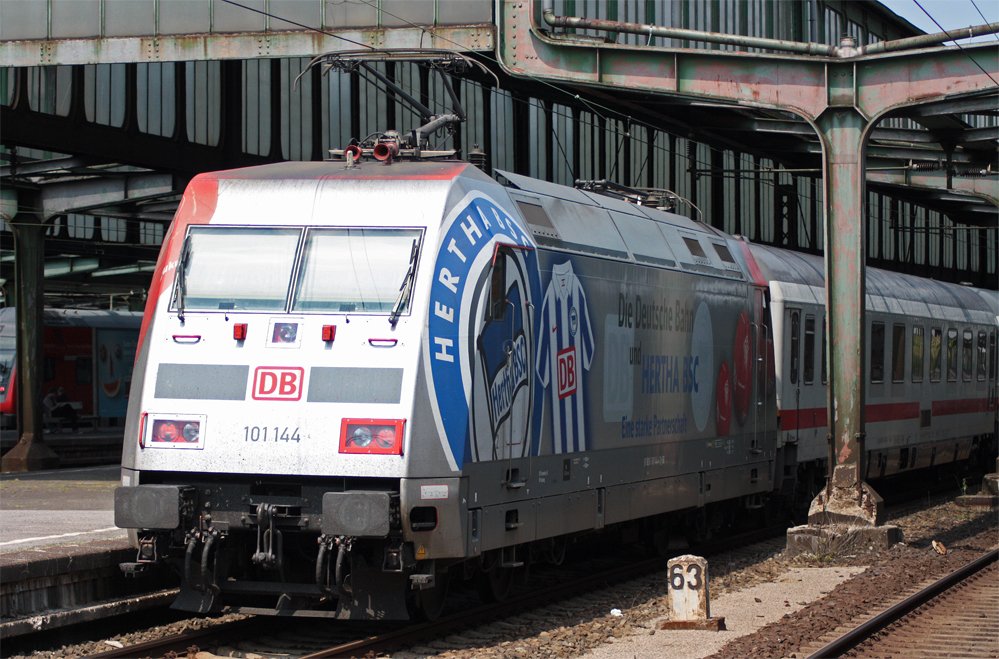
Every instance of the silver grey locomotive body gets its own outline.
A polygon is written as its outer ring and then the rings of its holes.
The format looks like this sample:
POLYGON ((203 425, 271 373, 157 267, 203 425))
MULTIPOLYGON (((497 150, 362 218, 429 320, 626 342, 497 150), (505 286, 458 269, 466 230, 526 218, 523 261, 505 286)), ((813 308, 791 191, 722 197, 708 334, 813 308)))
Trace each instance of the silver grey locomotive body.
MULTIPOLYGON (((198 176, 189 186, 162 250, 148 303, 129 406, 115 523, 134 530, 139 555, 133 569, 165 559, 183 576, 179 607, 203 612, 230 602, 254 611, 308 609, 342 617, 394 618, 434 606, 450 574, 479 575, 496 590, 531 554, 557 559, 570 535, 671 512, 759 509, 771 494, 793 489, 799 438, 788 433, 781 415, 783 359, 791 359, 782 315, 772 320, 773 293, 767 261, 781 256, 683 217, 503 172, 504 185, 460 161, 380 164, 288 163, 198 176)), ((991 369, 977 396, 986 402, 967 413, 962 446, 994 432, 995 310, 983 295, 973 320, 992 342, 991 369)), ((909 444, 953 438, 910 435, 909 444)), ((783 286, 780 313, 794 305, 783 286)))

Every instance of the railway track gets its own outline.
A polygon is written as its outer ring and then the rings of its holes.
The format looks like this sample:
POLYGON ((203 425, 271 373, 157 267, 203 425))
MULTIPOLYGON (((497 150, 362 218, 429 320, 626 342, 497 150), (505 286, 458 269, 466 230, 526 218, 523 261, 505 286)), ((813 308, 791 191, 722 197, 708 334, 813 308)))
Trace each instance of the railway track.
MULTIPOLYGON (((480 604, 476 593, 467 588, 461 588, 450 596, 443 616, 436 621, 421 623, 367 623, 329 620, 330 625, 314 619, 256 617, 111 650, 95 655, 94 659, 129 657, 192 656, 201 650, 223 656, 242 656, 228 652, 251 653, 261 656, 296 656, 305 659, 358 656, 410 647, 521 614, 536 608, 567 600, 578 595, 617 585, 665 569, 665 558, 659 557, 637 560, 613 558, 586 559, 579 564, 540 568, 530 576, 530 585, 516 589, 510 598, 500 603, 480 604)), ((759 552, 762 544, 769 551, 780 551, 783 529, 767 529, 730 537, 714 546, 700 546, 697 551, 707 556, 718 553, 759 552)), ((470 636, 480 637, 489 632, 469 631, 470 636)))
POLYGON ((999 655, 999 566, 996 562, 999 550, 993 550, 952 572, 842 635, 810 655, 809 659, 844 656, 875 658, 906 657, 910 659, 950 656, 993 658, 999 655))
MULTIPOLYGON (((431 653, 447 649, 452 641, 460 647, 474 647, 476 642, 487 642, 522 624, 530 635, 531 610, 543 607, 577 608, 579 602, 590 598, 577 598, 576 604, 562 604, 575 596, 609 587, 620 589, 612 597, 615 602, 629 601, 649 595, 620 585, 662 569, 666 561, 662 558, 640 561, 612 554, 611 558, 574 561, 558 568, 547 566, 530 569, 530 587, 516 587, 512 598, 502 605, 481 606, 476 592, 466 586, 453 587, 442 619, 422 625, 328 621, 312 619, 257 617, 233 624, 217 624, 210 628, 104 652, 100 657, 165 656, 172 652, 180 656, 187 655, 190 648, 222 655, 235 650, 234 656, 251 652, 264 656, 362 656, 367 653, 402 648, 420 649, 420 644, 430 643, 431 653)), ((731 567, 740 562, 755 562, 759 555, 779 553, 784 544, 782 527, 776 532, 756 531, 723 540, 716 547, 698 546, 696 552, 713 558, 714 565, 731 567)), ((892 506, 894 514, 903 514, 909 508, 920 509, 927 503, 909 501, 892 506)), ((725 570, 716 568, 712 573, 719 578, 725 570)), ((592 617, 592 612, 581 611, 580 618, 592 617)))
POLYGON ((415 645, 430 639, 440 638, 459 630, 479 625, 611 584, 637 577, 664 567, 663 558, 655 558, 612 569, 602 569, 588 575, 575 571, 571 578, 543 579, 543 585, 515 595, 501 603, 474 605, 473 593, 461 594, 448 605, 453 612, 435 621, 415 624, 346 624, 331 620, 329 625, 256 617, 211 629, 178 635, 106 652, 94 657, 102 659, 143 656, 158 657, 173 652, 182 656, 192 648, 204 649, 222 654, 221 648, 239 645, 239 650, 266 656, 269 649, 276 653, 288 653, 295 647, 294 656, 310 659, 324 657, 363 656, 370 652, 381 652, 415 645), (328 627, 328 633, 317 632, 317 627, 328 627))

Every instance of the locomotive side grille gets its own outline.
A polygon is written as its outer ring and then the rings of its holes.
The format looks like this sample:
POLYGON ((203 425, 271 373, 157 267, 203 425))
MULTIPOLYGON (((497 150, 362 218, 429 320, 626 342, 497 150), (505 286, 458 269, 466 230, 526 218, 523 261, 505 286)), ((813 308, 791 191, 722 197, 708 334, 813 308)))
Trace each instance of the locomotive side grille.
POLYGON ((320 367, 313 367, 310 372, 309 388, 307 398, 308 402, 347 403, 364 403, 395 404, 401 401, 403 369, 399 368, 320 367))
POLYGON ((172 363, 163 363, 158 366, 154 397, 165 399, 232 400, 244 400, 246 396, 246 386, 249 369, 247 365, 182 364, 172 363))

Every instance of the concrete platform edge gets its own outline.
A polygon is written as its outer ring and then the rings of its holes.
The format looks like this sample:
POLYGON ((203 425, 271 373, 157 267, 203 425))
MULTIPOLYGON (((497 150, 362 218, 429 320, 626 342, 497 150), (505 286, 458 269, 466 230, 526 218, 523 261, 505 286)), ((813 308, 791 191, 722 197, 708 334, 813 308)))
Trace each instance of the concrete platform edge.
POLYGON ((78 623, 91 621, 170 605, 177 593, 177 589, 167 589, 142 595, 117 598, 74 609, 48 611, 47 613, 6 620, 0 623, 0 637, 8 639, 24 635, 58 628, 78 623))
POLYGON ((83 546, 77 545, 57 545, 29 549, 22 552, 11 553, 0 556, 0 583, 5 588, 15 582, 113 566, 117 569, 118 563, 134 560, 136 550, 130 547, 126 539, 117 541, 100 541, 83 546))

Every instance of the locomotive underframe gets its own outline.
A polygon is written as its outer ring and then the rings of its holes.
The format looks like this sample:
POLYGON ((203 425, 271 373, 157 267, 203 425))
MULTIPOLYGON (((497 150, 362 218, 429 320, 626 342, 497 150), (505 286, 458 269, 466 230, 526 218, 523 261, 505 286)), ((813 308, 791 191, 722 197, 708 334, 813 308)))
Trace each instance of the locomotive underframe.
MULTIPOLYGON (((138 529, 138 558, 132 569, 163 560, 182 576, 182 589, 176 607, 205 613, 226 604, 247 612, 357 618, 406 619, 442 602, 450 569, 462 563, 460 574, 466 578, 478 575, 494 588, 509 587, 503 577, 530 560, 559 561, 564 554, 565 541, 577 534, 651 520, 656 544, 664 544, 669 534, 700 538, 747 515, 790 505, 804 476, 795 472, 794 446, 779 450, 775 460, 628 483, 603 483, 595 473, 589 488, 541 496, 519 477, 562 464, 567 487, 582 456, 554 456, 470 466, 465 477, 452 479, 381 479, 254 477, 220 474, 192 478, 184 473, 143 472, 141 486, 121 488, 116 497, 116 524, 138 529), (420 500, 421 487, 440 484, 448 480, 449 497, 432 502, 420 500), (655 520, 666 513, 680 513, 678 517, 655 520)), ((993 436, 950 440, 948 453, 928 462, 922 459, 930 446, 906 466, 910 469, 961 463, 994 449, 993 436)), ((817 484, 826 467, 818 460, 813 474, 817 484)))
POLYGON ((381 479, 256 477, 222 474, 202 475, 166 472, 141 472, 142 485, 120 488, 116 494, 116 524, 139 529, 137 566, 164 560, 182 576, 182 593, 175 606, 204 613, 238 601, 256 612, 305 611, 345 618, 406 618, 412 614, 414 594, 433 589, 451 565, 466 561, 465 575, 522 566, 528 554, 557 555, 555 540, 638 519, 734 499, 756 508, 773 488, 773 461, 767 456, 761 462, 633 482, 605 482, 604 475, 589 474, 586 456, 547 456, 474 466, 463 479, 381 479), (448 497, 427 502, 420 494, 446 483, 448 497), (542 485, 537 483, 538 473, 555 473, 559 476, 542 485))

